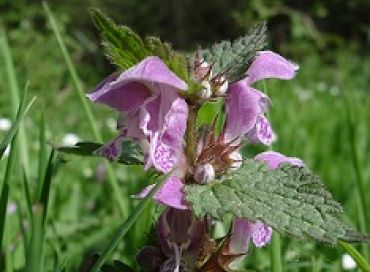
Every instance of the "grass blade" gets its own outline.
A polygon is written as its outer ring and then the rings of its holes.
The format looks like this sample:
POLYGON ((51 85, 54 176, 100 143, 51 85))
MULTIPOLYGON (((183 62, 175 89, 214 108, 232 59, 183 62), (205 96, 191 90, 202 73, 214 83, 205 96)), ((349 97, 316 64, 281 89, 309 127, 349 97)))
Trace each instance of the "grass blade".
POLYGON ((54 166, 54 158, 55 152, 53 148, 50 153, 50 154, 45 174, 40 196, 39 201, 43 208, 43 221, 45 222, 47 211, 48 206, 50 189, 52 177, 54 166))
POLYGON ((365 272, 370 272, 370 265, 362 255, 351 245, 345 242, 341 241, 338 243, 342 246, 341 247, 345 249, 347 253, 351 255, 351 256, 355 261, 360 268, 365 272))
POLYGON ((33 103, 35 99, 34 97, 25 107, 27 94, 28 84, 25 86, 25 90, 23 94, 21 102, 18 108, 18 111, 15 119, 11 127, 3 139, 0 144, 0 159, 1 159, 7 147, 18 130, 20 126, 21 122, 29 109, 33 103))
MULTIPOLYGON (((4 63, 7 79, 9 86, 10 93, 13 112, 13 116, 15 117, 17 113, 16 110, 20 103, 21 97, 15 71, 12 55, 9 47, 6 34, 4 30, 0 26, 0 51, 3 52, 4 63)), ((26 134, 22 125, 19 125, 19 148, 18 152, 20 153, 20 159, 22 163, 27 175, 29 174, 30 167, 30 163, 28 153, 28 146, 27 141, 26 134)), ((26 84, 27 89, 28 84, 26 84)), ((25 96, 23 93, 23 97, 25 96)))
POLYGON ((42 112, 40 116, 39 129, 39 144, 38 165, 38 182, 39 190, 37 193, 37 198, 39 198, 41 194, 41 190, 42 186, 41 185, 44 179, 46 159, 46 150, 47 152, 46 145, 46 135, 45 120, 43 112, 42 112))
POLYGON ((9 181, 12 171, 14 163, 15 157, 15 153, 16 147, 17 137, 14 137, 12 141, 10 152, 10 155, 9 155, 4 178, 1 194, 0 201, 0 249, 2 248, 3 244, 3 239, 5 230, 6 216, 6 211, 8 202, 9 188, 9 181))
POLYGON ((26 175, 24 171, 23 174, 23 180, 22 178, 23 184, 22 184, 23 186, 24 194, 26 201, 27 210, 28 214, 28 219, 29 217, 31 223, 33 220, 32 204, 31 195, 29 187, 29 183, 26 175))
MULTIPOLYGON (((367 208, 366 197, 365 192, 366 194, 365 180, 364 173, 364 169, 361 157, 361 153, 359 145, 359 141, 358 130, 355 119, 356 108, 353 110, 350 103, 351 99, 344 94, 344 100, 345 104, 346 112, 347 123, 349 128, 349 135, 351 150, 351 156, 356 178, 355 178, 357 190, 358 199, 358 208, 359 224, 361 232, 368 233, 369 229, 368 222, 368 217, 366 213, 367 208)), ((370 258, 369 246, 363 243, 362 248, 362 252, 366 259, 370 258)), ((356 105, 358 103, 353 103, 356 105)))
POLYGON ((113 251, 121 240, 129 230, 143 212, 150 202, 150 201, 154 195, 160 188, 168 178, 172 172, 167 174, 160 177, 155 185, 148 195, 147 195, 145 199, 140 202, 135 208, 124 223, 120 226, 113 236, 112 240, 110 242, 105 249, 102 254, 97 261, 91 271, 92 272, 98 272, 101 267, 107 260, 113 251))
MULTIPOLYGON (((43 6, 46 13, 49 19, 50 24, 57 40, 58 44, 67 66, 73 83, 79 100, 87 119, 93 133, 96 142, 102 142, 102 137, 98 129, 96 121, 94 117, 91 109, 86 99, 83 89, 82 85, 67 49, 65 45, 55 19, 47 3, 43 1, 43 6)), ((105 160, 105 166, 107 170, 107 174, 109 183, 111 187, 121 213, 124 217, 128 213, 126 200, 123 196, 122 191, 119 186, 111 165, 105 160)))
POLYGON ((271 271, 274 272, 282 272, 283 270, 282 271, 281 250, 281 240, 280 235, 276 232, 274 232, 273 235, 272 239, 271 258, 271 271))
POLYGON ((33 217, 34 219, 32 225, 32 232, 31 237, 30 246, 27 252, 26 261, 25 272, 42 272, 44 267, 42 263, 43 258, 44 234, 44 215, 45 213, 42 205, 38 204, 33 207, 33 217))

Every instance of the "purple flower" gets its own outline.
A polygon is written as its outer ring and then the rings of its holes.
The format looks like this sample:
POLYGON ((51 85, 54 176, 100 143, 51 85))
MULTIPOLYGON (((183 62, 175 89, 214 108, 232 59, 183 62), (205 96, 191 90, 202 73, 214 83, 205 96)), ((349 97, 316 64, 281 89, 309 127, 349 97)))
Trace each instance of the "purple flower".
MULTIPOLYGON (((153 198, 158 202, 164 205, 178 209, 183 210, 188 209, 188 206, 184 199, 184 195, 182 190, 184 185, 181 179, 177 176, 173 176, 168 179, 156 193, 153 198)), ((143 198, 147 196, 149 192, 153 189, 154 185, 150 185, 137 195, 138 198, 143 198)))
POLYGON ((198 255, 202 240, 206 230, 206 221, 196 219, 189 210, 180 210, 171 208, 167 208, 160 217, 157 224, 157 232, 161 251, 165 254, 168 259, 162 266, 161 271, 187 271, 186 269, 195 265, 198 255), (172 270, 166 270, 166 268, 172 268, 172 270))
MULTIPOLYGON (((255 222, 245 219, 240 218, 236 218, 234 221, 233 232, 231 238, 229 251, 233 254, 243 254, 247 253, 250 239, 251 239, 256 247, 261 247, 265 245, 270 242, 272 235, 272 229, 266 224, 260 221, 255 222)), ((259 154, 255 158, 255 160, 264 161, 267 165, 270 170, 273 170, 277 168, 282 164, 286 163, 299 166, 304 166, 303 161, 297 158, 293 157, 287 157, 277 152, 268 151, 259 154)))
POLYGON ((272 229, 267 225, 259 221, 253 222, 245 219, 237 218, 234 221, 232 234, 229 246, 230 253, 234 255, 243 254, 247 253, 249 246, 249 242, 251 238, 254 244, 254 245, 258 247, 262 247, 266 245, 271 239, 272 233, 272 229))
POLYGON ((270 124, 264 115, 268 109, 270 102, 268 97, 261 92, 251 87, 253 83, 262 79, 269 78, 290 79, 294 77, 298 66, 288 61, 276 53, 269 51, 261 51, 256 57, 247 71, 245 78, 233 84, 229 87, 226 105, 227 118, 226 125, 224 132, 226 142, 230 142, 236 139, 240 140, 244 135, 251 142, 259 142, 269 146, 273 142, 274 136, 270 124))
POLYGON ((263 161, 267 164, 267 165, 270 170, 273 170, 279 167, 280 165, 285 163, 297 166, 304 166, 304 162, 300 159, 295 157, 288 157, 280 153, 272 151, 267 151, 257 155, 254 160, 263 161))
POLYGON ((120 115, 117 126, 120 131, 120 135, 98 151, 105 155, 109 159, 116 159, 120 154, 120 146, 122 141, 127 138, 133 139, 138 141, 142 148, 146 159, 145 164, 146 168, 153 167, 162 172, 168 172, 174 167, 182 153, 183 138, 186 128, 186 124, 188 109, 186 102, 179 96, 178 92, 183 91, 187 89, 187 84, 179 78, 171 71, 167 67, 158 57, 148 57, 135 66, 120 74, 115 74, 110 76, 96 87, 94 91, 88 96, 93 102, 103 103, 120 112, 120 115))

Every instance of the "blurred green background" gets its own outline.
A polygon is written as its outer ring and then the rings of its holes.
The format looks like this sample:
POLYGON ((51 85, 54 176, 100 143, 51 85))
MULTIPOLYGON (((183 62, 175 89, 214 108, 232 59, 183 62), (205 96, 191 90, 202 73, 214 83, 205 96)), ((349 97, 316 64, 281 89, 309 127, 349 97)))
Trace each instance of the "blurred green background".
MULTIPOLYGON (((208 46, 217 41, 236 38, 262 20, 267 20, 269 29, 269 47, 300 65, 300 71, 294 80, 287 82, 268 80, 260 87, 269 93, 273 103, 270 116, 279 139, 273 148, 288 155, 300 157, 322 178, 336 199, 344 205, 346 213, 345 220, 357 228, 368 232, 366 218, 361 218, 358 183, 364 182, 365 209, 370 210, 370 167, 370 100, 369 96, 370 76, 370 1, 362 0, 343 1, 243 0, 163 0, 159 1, 143 0, 56 0, 49 1, 86 92, 115 69, 104 57, 99 36, 88 13, 88 7, 98 7, 118 23, 126 24, 142 35, 157 35, 170 42, 179 50, 188 51, 208 46)), ((27 144, 25 151, 29 171, 31 192, 36 190, 38 139, 40 114, 45 113, 48 143, 66 144, 79 140, 94 140, 93 136, 75 92, 68 70, 40 1, 28 0, 0 0, 0 23, 6 35, 13 59, 18 85, 21 90, 26 81, 30 82, 29 92, 38 98, 24 122, 27 144)), ((46 231, 45 271, 75 271, 84 258, 102 248, 108 240, 115 227, 124 220, 117 210, 112 191, 106 181, 106 172, 101 159, 67 157, 67 163, 61 166, 52 183, 46 231)), ((345 253, 342 249, 325 247, 312 243, 283 238, 282 245, 283 271, 343 271, 342 257, 345 253)), ((5 243, 0 259, 0 264, 7 259, 7 271, 18 271, 24 264, 24 254, 17 213, 8 208, 5 243)), ((126 241, 121 243, 114 257, 134 266, 134 257, 138 248, 145 243, 155 210, 152 206, 130 232, 126 241)), ((113 166, 129 212, 137 202, 130 197, 150 182, 141 172, 141 167, 113 166)), ((4 51, 0 49, 0 120, 12 119, 15 106, 11 102, 11 84, 9 80, 4 51)), ((105 141, 114 137, 116 113, 96 104, 92 108, 105 141)), ((253 251, 247 259, 247 267, 253 271, 270 271, 270 246, 253 251)), ((17 203, 16 208, 25 210, 25 206, 20 176, 21 168, 18 164, 13 174, 10 187, 10 203, 17 203)), ((209 106, 202 113, 201 120, 208 120, 217 113, 217 107, 209 106)), ((245 153, 251 156, 263 148, 247 147, 245 153)), ((5 164, 5 159, 0 164, 0 175, 4 176, 5 164)), ((1 139, 7 129, 6 123, 0 129, 1 139)), ((365 248, 358 247, 363 253, 365 248)))

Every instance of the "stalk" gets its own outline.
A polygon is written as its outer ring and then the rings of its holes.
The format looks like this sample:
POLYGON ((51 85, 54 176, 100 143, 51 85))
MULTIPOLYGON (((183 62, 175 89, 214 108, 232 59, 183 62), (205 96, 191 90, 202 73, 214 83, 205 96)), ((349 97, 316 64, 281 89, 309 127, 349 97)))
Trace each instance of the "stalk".
POLYGON ((199 109, 199 105, 189 105, 189 110, 187 124, 187 128, 185 137, 186 141, 186 147, 185 151, 188 162, 190 167, 194 167, 195 165, 196 159, 196 155, 197 133, 197 117, 199 109))

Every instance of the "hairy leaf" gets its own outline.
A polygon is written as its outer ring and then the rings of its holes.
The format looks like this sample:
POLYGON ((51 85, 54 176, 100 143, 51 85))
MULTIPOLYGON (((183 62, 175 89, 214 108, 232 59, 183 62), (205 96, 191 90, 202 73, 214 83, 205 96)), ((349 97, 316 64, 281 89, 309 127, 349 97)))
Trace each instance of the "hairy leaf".
POLYGON ((229 81, 234 82, 244 77, 245 73, 257 51, 262 50, 266 43, 266 23, 264 22, 253 29, 246 35, 232 42, 228 41, 223 41, 212 46, 210 49, 202 50, 201 55, 207 63, 213 64, 213 70, 216 75, 226 73, 229 81))
MULTIPOLYGON (((144 160, 143 155, 140 149, 134 142, 130 141, 124 141, 122 145, 122 153, 117 162, 128 165, 142 165, 144 160)), ((83 156, 97 157, 99 155, 95 153, 96 150, 103 146, 103 144, 91 142, 80 142, 73 146, 61 146, 56 148, 59 152, 76 155, 83 156)))
POLYGON ((180 53, 174 50, 170 44, 166 42, 162 42, 159 38, 155 37, 145 37, 145 44, 147 48, 152 54, 157 56, 161 58, 166 64, 169 68, 171 70, 178 75, 182 79, 187 81, 189 77, 188 72, 186 58, 180 53))
POLYGON ((282 234, 289 234, 301 239, 308 238, 335 245, 340 240, 352 242, 357 241, 370 242, 370 237, 358 233, 343 223, 339 217, 342 213, 342 209, 339 203, 334 200, 318 177, 307 168, 288 165, 284 165, 276 170, 268 170, 264 163, 251 160, 247 160, 239 171, 223 180, 207 186, 203 185, 187 185, 185 191, 189 202, 195 214, 200 217, 208 215, 216 219, 222 219, 227 213, 254 221, 260 219, 282 234))
POLYGON ((136 64, 146 57, 150 55, 150 52, 146 49, 144 44, 141 38, 133 31, 129 27, 125 26, 120 26, 116 25, 113 21, 104 15, 97 9, 91 9, 91 14, 95 22, 95 23, 101 34, 103 39, 103 44, 105 48, 108 58, 115 64, 124 70, 127 69, 136 64))
POLYGON ((153 37, 148 37, 143 41, 136 33, 126 26, 121 26, 117 25, 110 19, 104 15, 97 9, 92 9, 91 13, 97 27, 101 33, 106 53, 109 59, 121 69, 125 70, 138 63, 146 57, 151 55, 160 57, 172 71, 184 80, 188 80, 188 75, 186 58, 180 53, 173 50, 170 44, 166 42, 162 42, 159 38, 153 37))

